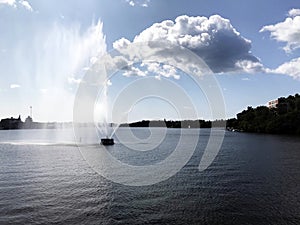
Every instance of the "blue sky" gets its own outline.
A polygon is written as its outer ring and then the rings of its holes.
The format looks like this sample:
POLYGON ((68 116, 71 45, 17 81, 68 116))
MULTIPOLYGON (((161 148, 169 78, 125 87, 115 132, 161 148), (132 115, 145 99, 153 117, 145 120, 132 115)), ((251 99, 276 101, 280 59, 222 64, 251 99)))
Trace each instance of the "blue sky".
MULTIPOLYGON (((223 93, 227 118, 232 117, 249 105, 253 106, 264 105, 267 101, 280 97, 300 92, 300 2, 296 0, 244 1, 237 0, 217 1, 202 0, 197 1, 161 0, 88 0, 84 1, 74 0, 59 1, 55 0, 0 0, 0 118, 21 115, 24 119, 29 113, 29 106, 33 106, 33 118, 38 121, 71 121, 73 116, 73 104, 78 84, 84 76, 87 67, 91 65, 93 57, 102 55, 124 45, 141 41, 167 40, 187 48, 201 57, 215 74, 223 93)), ((129 116, 131 120, 154 118, 176 118, 175 110, 166 102, 148 98, 133 107, 133 111, 129 116)), ((168 75, 164 69, 156 65, 151 65, 151 74, 157 76, 159 72, 165 77, 176 82, 188 91, 195 102, 200 118, 211 119, 204 106, 205 97, 191 87, 182 74, 179 79, 168 75)), ((139 78, 139 67, 132 67, 130 70, 114 77, 109 87, 110 99, 116 98, 119 92, 127 83, 139 78)))

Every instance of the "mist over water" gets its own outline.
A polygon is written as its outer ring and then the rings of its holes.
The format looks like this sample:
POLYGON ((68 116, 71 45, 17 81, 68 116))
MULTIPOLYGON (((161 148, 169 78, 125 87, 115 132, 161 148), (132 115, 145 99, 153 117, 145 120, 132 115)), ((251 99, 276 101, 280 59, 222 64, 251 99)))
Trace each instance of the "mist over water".
MULTIPOLYGON (((108 85, 106 81, 102 86, 102 90, 99 95, 98 97, 98 101, 96 103, 94 111, 94 122, 97 129, 97 133, 99 137, 99 139, 104 138, 112 138, 113 135, 118 126, 118 124, 112 123, 108 116, 109 116, 109 111, 111 107, 110 104, 108 96, 108 85)), ((101 74, 98 75, 101 76, 101 74)))

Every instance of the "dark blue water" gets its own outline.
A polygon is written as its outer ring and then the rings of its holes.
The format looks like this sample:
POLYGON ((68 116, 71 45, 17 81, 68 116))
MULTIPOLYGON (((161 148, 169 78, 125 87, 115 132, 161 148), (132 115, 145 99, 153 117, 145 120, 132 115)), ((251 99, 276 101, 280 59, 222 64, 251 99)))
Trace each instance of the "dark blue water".
MULTIPOLYGON (((82 157, 77 147, 71 144, 70 131, 57 131, 53 130, 43 131, 0 131, 0 199, 0 224, 213 224, 241 224, 245 225, 250 224, 300 224, 300 139, 296 137, 239 133, 227 132, 221 149, 216 158, 207 170, 199 172, 198 166, 209 136, 209 130, 203 130, 200 135, 199 143, 190 161, 179 173, 167 180, 151 186, 132 187, 114 183, 100 176, 89 167, 82 157)), ((170 151, 171 142, 178 136, 179 130, 169 129, 167 135, 166 141, 159 146, 160 151, 140 153, 135 157, 134 152, 117 142, 111 149, 111 154, 119 159, 139 165, 141 161, 149 163, 158 159, 153 156, 158 153, 163 159, 170 151)), ((134 133, 139 134, 148 133, 146 129, 137 129, 134 133)))

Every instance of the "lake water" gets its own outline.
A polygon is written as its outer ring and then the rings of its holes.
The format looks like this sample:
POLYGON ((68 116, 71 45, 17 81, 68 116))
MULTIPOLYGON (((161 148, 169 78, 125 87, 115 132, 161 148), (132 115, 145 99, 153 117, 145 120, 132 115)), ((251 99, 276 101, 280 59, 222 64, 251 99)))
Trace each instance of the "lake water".
MULTIPOLYGON (((210 129, 201 129, 198 145, 192 157, 182 169, 172 177, 154 185, 137 187, 127 186, 109 181, 95 172, 83 158, 80 151, 73 142, 73 130, 23 130, 0 131, 0 224, 198 224, 221 225, 232 224, 245 225, 276 224, 281 225, 300 224, 300 139, 297 137, 226 132, 223 144, 217 156, 211 165, 206 170, 199 172, 198 167, 210 133, 210 129)), ((180 135, 180 129, 168 129, 165 140, 152 151, 134 151, 119 142, 109 148, 111 155, 127 163, 137 165, 154 164, 167 157, 172 151, 174 144, 180 135)), ((132 131, 141 138, 148 137, 149 129, 137 128, 132 131)), ((145 142, 137 143, 138 148, 150 147, 145 138, 145 142)), ((126 127, 119 130, 126 136, 126 127)), ((195 130, 189 129, 189 137, 195 130)), ((190 143, 186 143, 187 149, 190 143)))

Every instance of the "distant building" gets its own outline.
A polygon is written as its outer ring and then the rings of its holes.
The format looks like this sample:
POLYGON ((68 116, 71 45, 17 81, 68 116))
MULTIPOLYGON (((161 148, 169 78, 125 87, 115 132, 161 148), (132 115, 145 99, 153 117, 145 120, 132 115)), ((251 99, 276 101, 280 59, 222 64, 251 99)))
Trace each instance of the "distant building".
POLYGON ((12 118, 14 117, 3 119, 0 121, 0 129, 18 129, 22 128, 23 124, 23 122, 21 120, 20 114, 18 118, 12 118))
POLYGON ((28 129, 33 128, 33 124, 34 126, 33 122, 32 117, 28 116, 25 120, 25 122, 23 128, 28 129))
POLYGON ((273 108, 277 108, 278 103, 279 103, 278 99, 270 101, 268 103, 268 108, 271 108, 269 109, 273 108))

